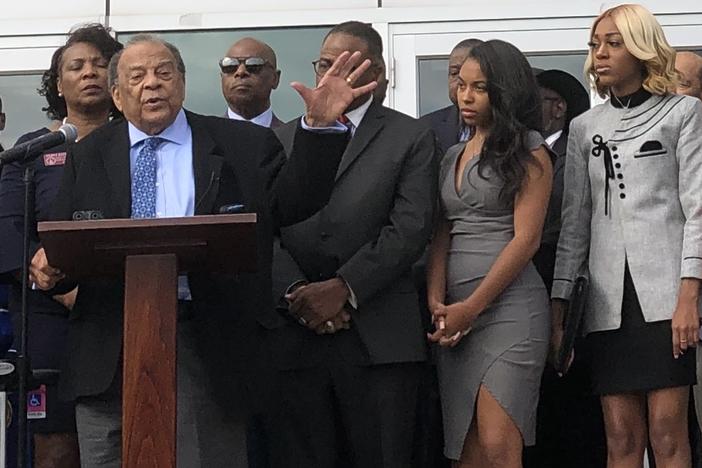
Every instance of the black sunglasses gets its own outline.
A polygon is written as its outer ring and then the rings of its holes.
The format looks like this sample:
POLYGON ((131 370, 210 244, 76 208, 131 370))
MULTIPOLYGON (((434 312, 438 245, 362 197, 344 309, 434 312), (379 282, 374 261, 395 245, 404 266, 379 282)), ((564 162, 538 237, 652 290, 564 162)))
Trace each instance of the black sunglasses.
POLYGON ((260 57, 224 57, 218 62, 222 73, 227 74, 235 73, 238 70, 239 66, 243 64, 248 72, 252 74, 257 74, 266 66, 273 66, 267 61, 260 57))

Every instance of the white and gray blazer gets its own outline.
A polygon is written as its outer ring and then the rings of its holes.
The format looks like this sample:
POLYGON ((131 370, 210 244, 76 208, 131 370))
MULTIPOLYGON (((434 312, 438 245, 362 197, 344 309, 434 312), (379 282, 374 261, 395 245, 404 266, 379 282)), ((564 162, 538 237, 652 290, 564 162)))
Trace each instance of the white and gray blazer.
POLYGON ((552 298, 569 299, 577 275, 588 272, 590 283, 584 333, 620 328, 625 266, 627 261, 645 320, 649 322, 672 319, 681 278, 702 278, 702 103, 695 98, 673 95, 653 96, 634 108, 617 108, 608 102, 597 106, 572 121, 567 150, 562 211, 562 228, 558 245, 552 292, 552 298))

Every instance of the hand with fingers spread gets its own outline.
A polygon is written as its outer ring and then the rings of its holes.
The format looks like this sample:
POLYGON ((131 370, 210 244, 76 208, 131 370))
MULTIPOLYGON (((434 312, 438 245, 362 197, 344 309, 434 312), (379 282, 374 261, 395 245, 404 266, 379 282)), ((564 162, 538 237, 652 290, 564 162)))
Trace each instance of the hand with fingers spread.
POLYGON ((50 290, 61 280, 66 276, 59 270, 51 266, 49 263, 44 249, 40 248, 33 257, 29 268, 29 280, 36 285, 39 289, 46 290, 50 290))
POLYGON ((318 79, 317 86, 312 89, 299 82, 294 82, 290 85, 299 93, 306 106, 305 123, 311 127, 326 127, 333 126, 337 120, 355 99, 372 91, 377 86, 377 82, 373 81, 358 87, 354 87, 356 80, 364 74, 371 66, 371 61, 368 59, 361 61, 362 55, 359 51, 352 53, 345 51, 338 56, 322 77, 318 79))

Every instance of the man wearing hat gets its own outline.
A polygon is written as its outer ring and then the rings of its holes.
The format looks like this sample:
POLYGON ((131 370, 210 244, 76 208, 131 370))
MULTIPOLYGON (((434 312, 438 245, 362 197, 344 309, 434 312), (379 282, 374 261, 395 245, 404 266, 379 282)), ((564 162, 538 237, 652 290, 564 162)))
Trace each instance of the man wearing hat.
MULTIPOLYGON (((606 466, 606 448, 598 398, 590 395, 587 370, 583 364, 587 358, 587 350, 578 342, 575 361, 566 376, 560 378, 553 368, 548 365, 544 372, 537 418, 537 445, 524 450, 524 468, 588 468, 606 466)), ((569 73, 556 69, 535 72, 542 99, 543 130, 542 134, 550 148, 553 166, 553 181, 551 198, 542 236, 542 243, 533 260, 549 292, 552 284, 556 249, 560 230, 561 203, 564 189, 563 177, 570 120, 591 108, 589 95, 581 83, 569 73)))
POLYGON ((541 92, 543 124, 542 135, 552 151, 553 175, 552 193, 542 236, 542 244, 534 259, 534 263, 543 279, 547 288, 550 292, 553 275, 556 248, 560 229, 560 215, 563 190, 563 173, 564 169, 569 125, 571 120, 590 108, 590 101, 588 93, 583 86, 575 77, 564 71, 554 69, 542 71, 536 75, 541 92))

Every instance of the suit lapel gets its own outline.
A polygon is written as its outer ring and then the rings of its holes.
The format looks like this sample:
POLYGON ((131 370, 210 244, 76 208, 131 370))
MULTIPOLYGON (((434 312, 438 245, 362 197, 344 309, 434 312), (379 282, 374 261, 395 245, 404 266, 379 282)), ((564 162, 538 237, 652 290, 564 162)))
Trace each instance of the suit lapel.
POLYGON ((283 125, 284 123, 274 114, 273 114, 271 123, 270 127, 271 129, 275 129, 283 125))
POLYGON ((350 166, 360 155, 376 135, 383 127, 384 114, 382 105, 374 102, 368 109, 358 128, 356 130, 348 145, 340 163, 336 177, 337 181, 350 166))
MULTIPOLYGON (((131 215, 131 188, 130 151, 127 123, 125 119, 117 128, 116 131, 110 133, 110 139, 106 142, 103 157, 103 161, 108 180, 111 185, 117 211, 114 215, 119 218, 129 218, 131 215)), ((105 215, 111 217, 106 212, 105 215)))
POLYGON ((213 204, 216 198, 223 161, 223 158, 216 153, 216 144, 205 128, 194 114, 186 111, 186 115, 192 132, 192 146, 193 169, 195 185, 195 207, 194 211, 196 215, 205 214, 213 213, 213 204))

